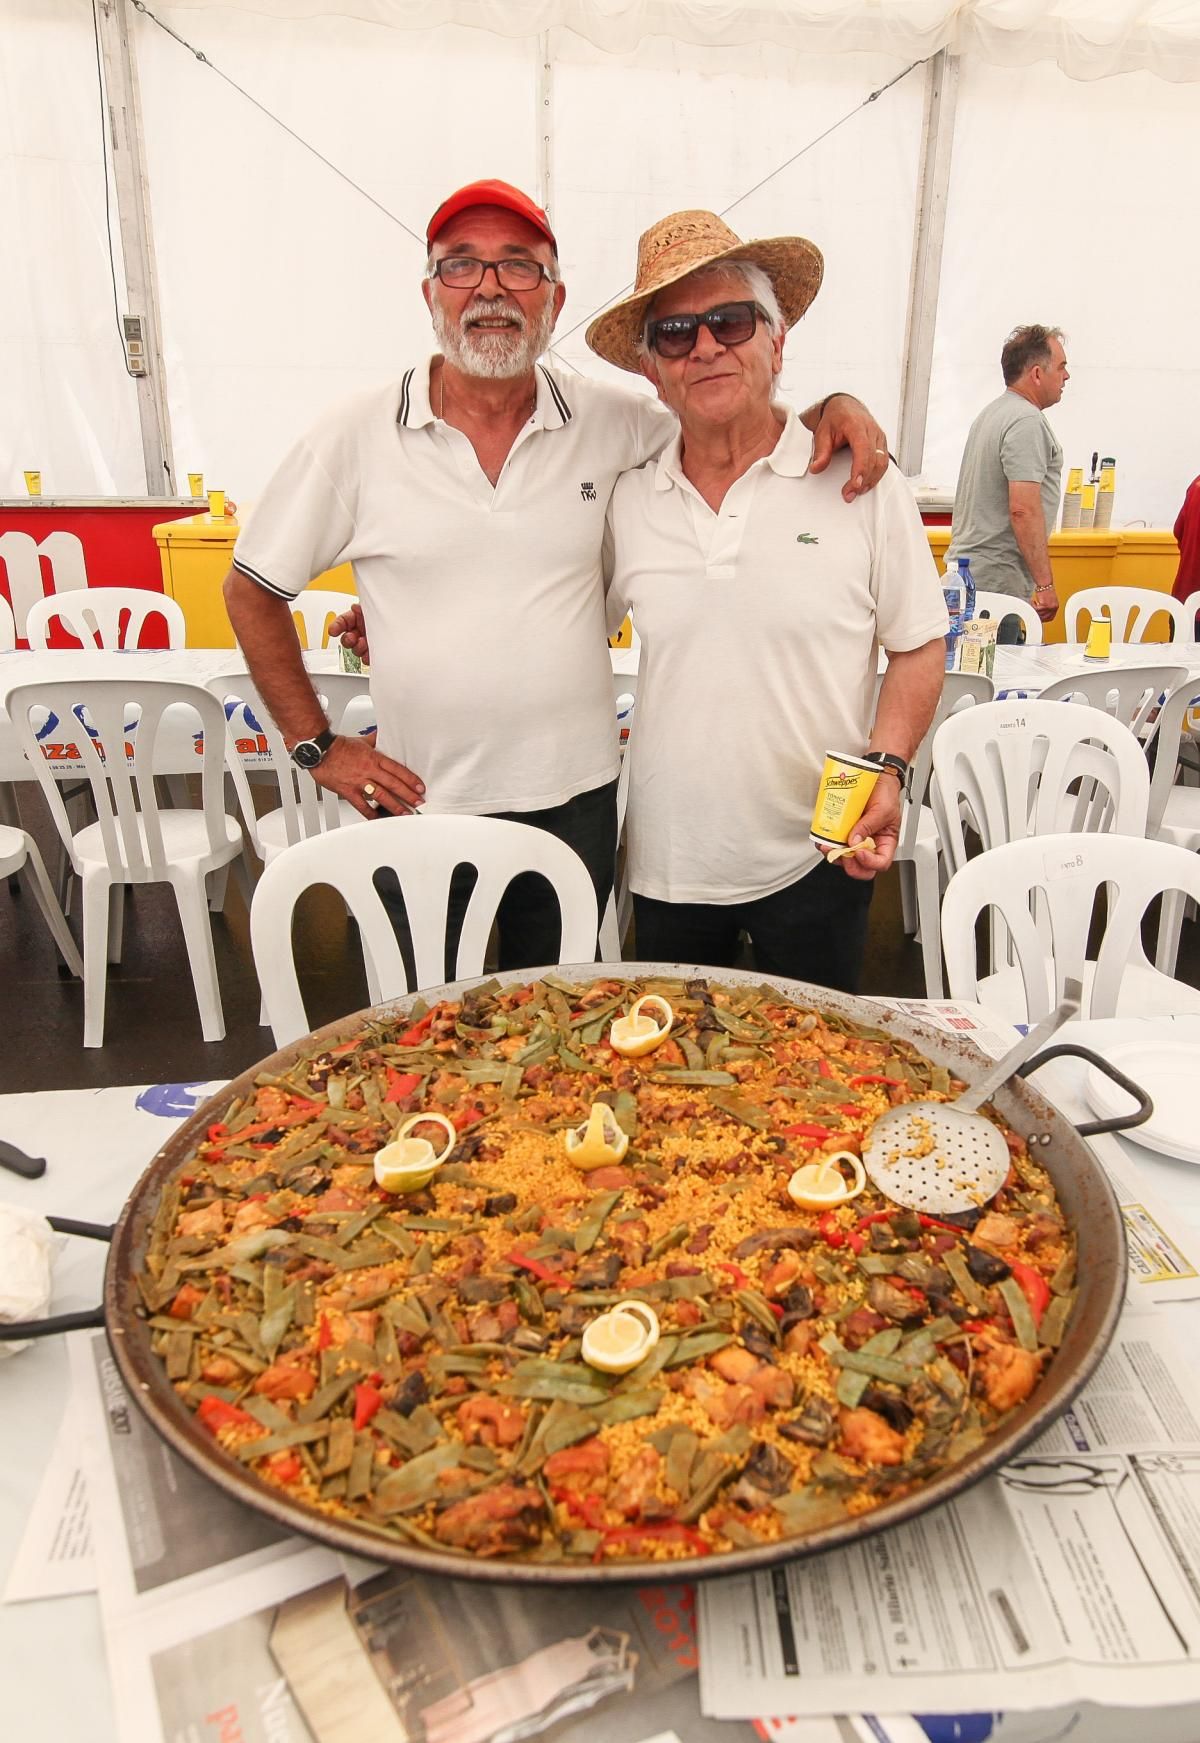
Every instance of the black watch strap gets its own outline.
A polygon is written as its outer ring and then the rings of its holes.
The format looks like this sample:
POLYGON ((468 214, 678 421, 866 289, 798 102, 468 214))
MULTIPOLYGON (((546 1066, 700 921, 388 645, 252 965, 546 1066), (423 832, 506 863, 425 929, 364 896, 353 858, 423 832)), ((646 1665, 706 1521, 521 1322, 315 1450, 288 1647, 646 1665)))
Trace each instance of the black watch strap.
POLYGON ((884 769, 889 769, 896 774, 900 782, 902 790, 907 791, 909 776, 909 764, 897 754, 880 751, 867 751, 865 755, 865 760, 877 763, 884 769))
POLYGON ((318 766, 330 749, 337 734, 328 726, 309 738, 300 741, 290 750, 291 759, 303 768, 312 768, 318 766))

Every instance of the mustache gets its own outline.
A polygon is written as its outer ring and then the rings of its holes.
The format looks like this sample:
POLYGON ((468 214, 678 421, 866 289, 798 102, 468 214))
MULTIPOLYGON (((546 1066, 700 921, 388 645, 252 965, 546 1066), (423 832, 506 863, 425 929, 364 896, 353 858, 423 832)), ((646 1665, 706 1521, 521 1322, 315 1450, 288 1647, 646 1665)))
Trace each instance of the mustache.
POLYGON ((523 331, 527 324, 525 313, 516 303, 503 299, 478 299, 467 306, 460 316, 460 326, 465 329, 474 326, 478 321, 499 318, 510 319, 523 331))

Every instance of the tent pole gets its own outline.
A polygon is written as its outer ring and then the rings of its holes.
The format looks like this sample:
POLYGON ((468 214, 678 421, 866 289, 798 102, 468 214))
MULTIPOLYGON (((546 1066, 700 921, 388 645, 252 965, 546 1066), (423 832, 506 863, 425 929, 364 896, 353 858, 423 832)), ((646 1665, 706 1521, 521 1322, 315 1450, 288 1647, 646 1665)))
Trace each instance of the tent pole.
POLYGON ((537 202, 552 220, 553 190, 553 64, 551 54, 551 32, 545 31, 538 38, 536 163, 537 167, 537 202))
POLYGON ((942 49, 927 63, 922 151, 914 232, 897 450, 898 465, 907 476, 918 474, 923 467, 929 395, 959 75, 959 58, 942 49))
POLYGON ((124 323, 128 366, 135 377, 147 492, 151 496, 176 495, 170 428, 167 405, 149 196, 143 160, 141 119, 135 59, 130 43, 126 0, 97 0, 110 142, 125 284, 124 323), (141 350, 130 353, 129 342, 140 343, 141 350))

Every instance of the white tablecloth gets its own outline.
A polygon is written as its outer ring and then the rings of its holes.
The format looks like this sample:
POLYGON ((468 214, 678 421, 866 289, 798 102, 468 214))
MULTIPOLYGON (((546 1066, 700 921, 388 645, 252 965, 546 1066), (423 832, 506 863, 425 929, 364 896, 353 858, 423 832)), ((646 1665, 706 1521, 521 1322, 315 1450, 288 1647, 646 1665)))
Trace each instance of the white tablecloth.
MULTIPOLYGON (((114 1221, 136 1179, 183 1115, 220 1086, 201 1082, 143 1093, 130 1088, 0 1096, 0 1134, 50 1163, 46 1177, 33 1183, 0 1173, 0 1197, 39 1212, 101 1222, 114 1221)), ((114 1733, 97 1601, 89 1596, 10 1606, 0 1612, 0 1675, 6 1736, 30 1743, 110 1743, 114 1733)), ((0 1365, 0 1586, 6 1578, 68 1397, 68 1362, 62 1341, 51 1337, 0 1365)), ((1153 1154, 1122 1137, 1127 1170, 1142 1188, 1176 1211, 1181 1221, 1200 1233, 1200 1168, 1153 1154)), ((91 1307, 98 1301, 106 1248, 89 1240, 68 1239, 56 1269, 55 1312, 91 1307)), ((1101 1052, 1116 1041, 1181 1030, 1200 1036, 1200 1018, 1158 1025, 1147 1019, 1071 1024, 1070 1035, 1101 1052)), ((1091 1117, 1082 1089, 1087 1067, 1069 1060, 1052 1062, 1033 1082, 1073 1118, 1091 1117)), ((1200 1336, 1200 1301, 1168 1309, 1184 1337, 1200 1336)), ((1075 1730, 1072 1743, 1089 1743, 1085 1733, 1075 1730)))

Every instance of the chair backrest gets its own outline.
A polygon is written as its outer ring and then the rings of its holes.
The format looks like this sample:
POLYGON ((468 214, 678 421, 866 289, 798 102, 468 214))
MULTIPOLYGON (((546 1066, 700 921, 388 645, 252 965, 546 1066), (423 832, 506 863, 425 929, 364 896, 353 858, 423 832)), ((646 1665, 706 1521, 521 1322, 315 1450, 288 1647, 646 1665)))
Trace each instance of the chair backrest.
MULTIPOLYGON (((293 764, 283 737, 267 708, 257 687, 246 674, 209 679, 205 687, 221 702, 226 721, 227 759, 245 830, 257 855, 266 858, 244 757, 256 753, 266 758, 265 768, 275 781, 286 840, 289 845, 338 826, 343 818, 337 794, 319 788, 310 774, 293 764)), ((367 693, 369 679, 359 674, 321 674, 313 681, 333 731, 339 732, 351 703, 367 693)))
POLYGON ((989 618, 999 621, 1008 616, 1016 616, 1024 627, 1026 645, 1041 645, 1043 641, 1043 625, 1037 614, 1028 602, 1015 596, 980 589, 976 594, 974 612, 975 618, 989 618))
POLYGON ((1001 846, 965 864, 951 879, 942 904, 942 933, 951 997, 973 1001, 978 996, 976 926, 980 914, 989 909, 1009 935, 1010 952, 1019 967, 1024 988, 1027 1021, 1034 1024, 1061 999, 1066 978, 1083 979, 1098 890, 1106 894, 1106 920, 1083 1018, 1117 1015, 1122 978, 1130 966, 1150 967, 1141 943, 1141 922, 1150 903, 1164 892, 1177 890, 1200 902, 1200 861, 1194 853, 1172 844, 1119 835, 1058 833, 1001 846))
POLYGON ((1107 616, 1112 621, 1112 641, 1126 643, 1152 640, 1189 641, 1193 639, 1194 611, 1165 593, 1153 589, 1118 586, 1103 586, 1078 591, 1067 600, 1065 610, 1065 632, 1068 643, 1085 642, 1092 619, 1107 616), (1157 614, 1165 614, 1169 620, 1168 634, 1149 636, 1150 626, 1157 614))
POLYGON ((81 766, 90 786, 106 858, 124 882, 160 882, 167 874, 160 809, 154 785, 156 740, 167 708, 181 705, 195 712, 203 738, 195 768, 201 777, 202 807, 211 852, 227 844, 223 795, 225 720, 218 701, 199 684, 143 679, 134 676, 20 684, 9 692, 7 706, 22 749, 40 783, 58 832, 69 852, 73 852, 73 831, 54 771, 42 753, 38 738, 47 710, 58 718, 63 736, 71 739, 76 758, 59 769, 76 781, 81 766))
POLYGON ((992 700, 994 696, 993 680, 984 674, 948 672, 945 678, 933 721, 913 756, 908 796, 905 801, 898 853, 900 857, 910 857, 919 827, 921 809, 927 798, 932 766, 934 737, 940 725, 949 715, 992 700))
POLYGON ((324 649, 329 643, 329 625, 332 619, 345 613, 356 601, 355 596, 331 590, 306 589, 290 600, 290 609, 303 645, 310 650, 324 649))
POLYGON ((168 596, 140 588, 96 587, 50 594, 31 605, 27 613, 25 634, 31 648, 44 649, 48 644, 54 619, 85 648, 96 647, 107 649, 137 648, 146 620, 158 615, 165 623, 168 647, 179 648, 186 646, 186 619, 178 602, 168 596))
POLYGON ((1052 702, 1008 700, 983 704, 946 718, 934 736, 930 796, 948 866, 956 870, 967 861, 966 816, 986 849, 1030 836, 1073 830, 1145 835, 1149 798, 1149 773, 1143 749, 1128 728, 1108 715, 1085 705, 1066 707, 1052 702))
POLYGON ((0 595, 0 653, 14 650, 16 646, 16 631, 14 615, 8 600, 0 595))
POLYGON ((312 885, 330 885, 340 893, 357 923, 364 952, 374 966, 382 999, 410 992, 400 945, 374 879, 377 872, 390 867, 399 879, 411 934, 417 987, 444 981, 448 901, 452 875, 459 865, 474 865, 479 873, 467 907, 458 944, 456 974, 459 979, 480 973, 497 907, 512 878, 524 872, 541 873, 555 889, 561 913, 560 961, 594 961, 598 934, 595 890, 585 864, 571 848, 543 830, 506 820, 463 816, 382 817, 366 826, 314 836, 280 854, 267 866, 256 888, 251 911, 251 940, 259 979, 277 1045, 281 1046, 309 1030, 292 952, 292 915, 299 896, 312 885))
POLYGON ((1174 686, 1168 693, 1155 722, 1155 750, 1149 802, 1147 834, 1154 837, 1162 823, 1167 803, 1177 775, 1181 739, 1194 737, 1193 711, 1200 700, 1200 680, 1194 677, 1181 676, 1177 668, 1173 674, 1174 686))
POLYGON ((1108 667, 1055 680, 1040 691, 1039 700, 1080 702, 1103 711, 1125 724, 1145 744, 1156 730, 1158 703, 1178 685, 1180 673, 1177 666, 1147 665, 1108 667))

